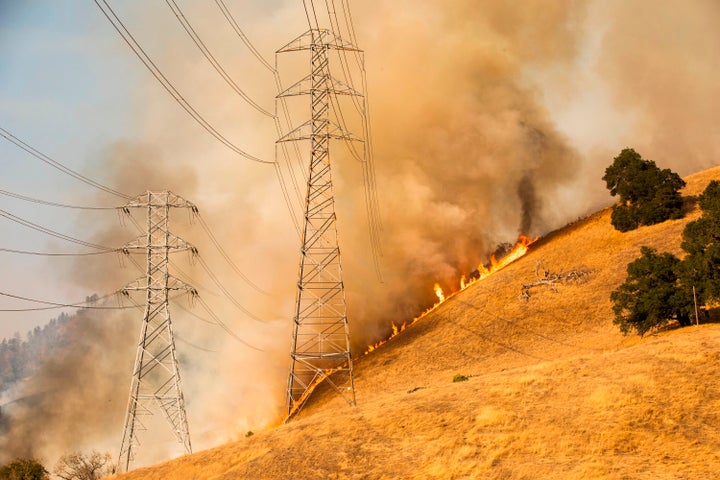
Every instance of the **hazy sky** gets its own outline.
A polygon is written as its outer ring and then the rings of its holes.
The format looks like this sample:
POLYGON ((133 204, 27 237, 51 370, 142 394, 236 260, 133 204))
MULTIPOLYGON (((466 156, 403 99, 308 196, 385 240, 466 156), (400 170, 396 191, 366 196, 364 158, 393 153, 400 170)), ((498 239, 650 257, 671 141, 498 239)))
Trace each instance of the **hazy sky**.
MULTIPOLYGON (((104 20, 91 2, 30 0, 24 1, 2 0, 0 7, 0 125, 39 150, 74 169, 83 170, 102 146, 127 130, 129 117, 126 109, 128 90, 136 80, 139 71, 109 50, 116 41, 109 33, 99 34, 104 20)), ((33 158, 3 138, 0 147, 2 162, 2 190, 74 205, 92 196, 92 189, 33 158)), ((59 302, 76 302, 86 295, 54 272, 65 260, 50 261, 45 258, 0 253, 4 271, 0 279, 0 291, 59 302)), ((82 238, 84 233, 75 229, 76 211, 35 205, 1 196, 0 209, 63 233, 82 238)), ((84 247, 50 243, 48 237, 3 219, 0 223, 2 247, 42 251, 78 251, 84 247)), ((24 333, 39 323, 43 323, 60 313, 52 310, 47 312, 18 314, 0 313, 0 337, 19 331, 24 333)), ((1 300, 6 309, 39 306, 1 300)), ((116 205, 116 199, 108 198, 107 205, 116 205)))
MULTIPOLYGON (((71 168, 111 186, 116 184, 107 165, 107 148, 124 140, 153 143, 153 134, 147 127, 155 115, 168 115, 186 126, 202 147, 223 151, 218 144, 189 118, 152 77, 130 50, 93 2, 34 0, 22 1, 0 0, 0 126, 40 151, 71 168)), ((125 203, 123 199, 104 194, 48 166, 4 139, 0 139, 0 153, 3 174, 0 189, 50 201, 76 205, 117 206, 125 203)), ((169 62, 182 63, 181 52, 208 71, 204 78, 211 78, 201 88, 226 88, 194 48, 164 2, 148 2, 142 8, 132 2, 114 1, 112 5, 162 68, 169 62), (150 42, 143 42, 143 35, 149 36, 150 42)), ((68 273, 75 259, 36 257, 0 252, 4 272, 0 279, 0 291, 60 303, 80 302, 89 293, 86 286, 78 287, 68 273)), ((36 205, 0 195, 0 208, 25 219, 79 239, 89 240, 94 236, 93 225, 117 221, 114 211, 90 212, 36 205)), ((1 247, 48 252, 74 252, 93 251, 80 246, 54 239, 2 218, 0 222, 1 247)), ((22 333, 56 316, 61 309, 40 312, 0 313, 0 338, 18 331, 22 333)), ((273 49, 302 32, 304 17, 301 4, 295 6, 296 28, 272 40, 259 38, 253 40, 271 62, 273 49)), ((266 15, 275 15, 282 5, 265 2, 266 12, 258 14, 255 6, 229 3, 237 14, 250 13, 260 20, 266 15)), ((244 50, 244 46, 225 22, 218 30, 228 49, 244 50)), ((262 136, 263 149, 252 152, 272 159, 274 136, 262 136)), ((172 79, 190 99, 198 85, 182 86, 182 65, 172 79)), ((237 109, 237 115, 254 119, 254 112, 233 99, 226 102, 237 109)), ((0 299, 3 308, 31 308, 43 305, 0 299)), ((272 110, 274 100, 272 96, 259 100, 265 108, 272 110)), ((212 21, 224 20, 213 3, 212 21)), ((187 13, 199 6, 197 2, 185 2, 187 13)), ((198 165, 208 162, 207 158, 195 157, 191 163, 198 165)), ((272 77, 264 73, 259 82, 272 82, 272 77)), ((123 242, 132 239, 136 232, 129 230, 123 242)), ((198 109, 208 118, 208 109, 199 104, 198 109)), ((253 34, 252 21, 242 27, 253 34)), ((150 185, 126 193, 139 194, 150 185)), ((234 138, 244 149, 249 142, 234 138)), ((268 167, 265 176, 272 178, 272 169, 268 167)), ((249 63, 248 54, 244 53, 243 61, 249 63)), ((235 94, 223 90, 229 98, 235 94)))

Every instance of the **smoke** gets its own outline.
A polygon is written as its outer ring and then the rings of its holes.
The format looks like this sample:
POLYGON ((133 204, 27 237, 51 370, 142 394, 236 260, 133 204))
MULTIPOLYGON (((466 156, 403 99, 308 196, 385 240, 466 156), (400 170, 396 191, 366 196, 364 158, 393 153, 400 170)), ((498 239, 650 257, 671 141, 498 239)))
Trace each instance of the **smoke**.
MULTIPOLYGON (((388 333, 391 321, 402 324, 435 300, 431 285, 437 280, 448 291, 456 288, 460 274, 471 272, 501 244, 514 241, 519 233, 539 236, 610 201, 600 179, 604 168, 624 146, 636 147, 643 156, 685 174, 714 164, 719 152, 718 125, 718 7, 713 1, 695 3, 528 1, 519 6, 509 2, 458 0, 452 2, 402 0, 357 2, 352 5, 359 44, 365 50, 379 196, 383 225, 382 283, 372 267, 361 165, 344 152, 342 142, 332 145, 338 225, 354 352, 388 333)), ((239 338, 262 351, 247 347, 208 320, 208 313, 183 301, 172 306, 191 432, 195 448, 205 448, 277 421, 283 409, 299 243, 273 169, 236 156, 194 124, 151 78, 139 80, 129 104, 136 117, 122 140, 101 150, 87 171, 128 194, 169 189, 194 203, 231 258, 256 285, 250 285, 235 273, 200 227, 181 210, 171 213, 171 231, 193 243, 225 288, 262 322, 251 319, 229 301, 199 264, 184 256, 173 257, 172 273, 197 287, 201 296, 239 338)), ((140 311, 109 316, 87 313, 66 333, 79 344, 67 357, 48 363, 32 382, 47 387, 47 399, 41 405, 13 418, 7 444, 24 438, 15 451, 50 456, 69 449, 119 445, 140 311), (112 408, 98 408, 110 399, 112 408)), ((216 128, 248 151, 271 160, 276 136, 271 123, 238 99, 197 53, 167 10, 158 6, 129 7, 119 13, 138 29, 140 42, 161 64, 163 71, 216 128)), ((225 20, 212 6, 188 5, 185 12, 216 57, 251 95, 270 109, 275 91, 271 77, 222 26, 225 20)), ((303 11, 290 1, 253 5, 252 16, 243 26, 262 52, 271 52, 307 29, 303 11)), ((100 294, 114 291, 141 274, 129 261, 113 257, 93 263, 79 261, 67 274, 74 282, 100 294)), ((119 246, 138 235, 131 222, 120 223, 115 218, 79 225, 98 243, 119 246)), ((306 62, 283 71, 287 85, 305 75, 306 62)), ((146 455, 140 464, 165 458, 169 447, 146 455)), ((308 105, 293 106, 299 124, 308 105)), ((297 167, 299 197, 303 191, 302 167, 297 167)), ((287 174, 288 195, 298 196, 287 174)), ((145 212, 137 211, 134 216, 142 228, 145 212)), ((118 56, 127 56, 126 47, 118 42, 118 56)), ((127 68, 141 68, 132 57, 127 68)))
POLYGON ((602 50, 598 59, 598 65, 610 87, 613 99, 618 108, 629 108, 635 113, 635 123, 630 141, 643 156, 685 175, 716 165, 720 149, 720 131, 717 127, 720 116, 720 85, 717 79, 720 54, 720 4, 711 0, 700 0, 689 6, 674 2, 608 2, 597 22, 607 21, 602 50))
POLYGON ((127 400, 128 387, 123 380, 127 371, 132 368, 132 357, 114 355, 115 351, 127 350, 136 341, 132 338, 135 329, 129 329, 128 316, 121 314, 99 314, 85 309, 72 317, 62 330, 60 340, 65 346, 58 355, 43 360, 38 373, 22 384, 23 394, 19 400, 10 405, 3 412, 8 425, 0 438, 0 463, 8 462, 14 458, 35 456, 44 461, 53 460, 75 447, 78 439, 101 448, 112 448, 114 441, 109 444, 106 429, 123 416, 127 400))
MULTIPOLYGON (((554 192, 573 182, 581 160, 564 136, 556 130, 536 91, 523 81, 523 70, 529 63, 547 68, 565 68, 578 53, 574 47, 583 11, 571 2, 556 2, 549 9, 546 2, 526 2, 522 9, 499 2, 401 2, 363 4, 363 18, 384 18, 384 22, 363 22, 359 33, 371 67, 368 71, 381 204, 385 221, 383 271, 386 282, 379 286, 366 272, 357 274, 351 257, 347 285, 353 296, 349 304, 359 332, 358 345, 386 332, 391 321, 402 323, 434 301, 433 283, 438 280, 446 291, 459 288, 458 279, 486 261, 499 243, 514 242, 519 234, 539 235, 554 227, 559 208, 567 218, 572 208, 557 203, 554 192)), ((339 213, 355 218, 361 214, 360 210, 339 213)))

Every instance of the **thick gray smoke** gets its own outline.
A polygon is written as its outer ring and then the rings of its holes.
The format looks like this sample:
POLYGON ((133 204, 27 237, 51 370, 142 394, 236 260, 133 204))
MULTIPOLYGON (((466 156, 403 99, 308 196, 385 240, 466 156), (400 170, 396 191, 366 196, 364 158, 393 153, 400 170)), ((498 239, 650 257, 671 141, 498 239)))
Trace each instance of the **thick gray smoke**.
MULTIPOLYGON (((632 145, 644 156, 684 174, 716 163, 720 152, 719 123, 720 17, 716 1, 690 3, 537 1, 524 2, 411 0, 371 1, 352 4, 359 45, 365 50, 379 196, 383 225, 382 284, 371 265, 361 168, 337 143, 333 145, 338 224, 354 349, 358 351, 388 333, 391 323, 410 319, 435 299, 431 287, 436 280, 447 290, 457 288, 458 277, 485 261, 498 244, 514 241, 519 233, 539 236, 610 201, 599 177, 621 148, 632 145), (598 97, 586 97, 589 84, 598 97)), ((137 85, 131 104, 138 124, 87 169, 114 186, 133 195, 149 189, 170 189, 197 204, 204 218, 237 264, 268 296, 251 287, 232 271, 204 233, 180 211, 172 216, 173 231, 194 243, 227 289, 265 323, 254 321, 235 308, 197 264, 178 256, 173 272, 198 287, 201 295, 240 337, 263 351, 251 350, 223 332, 172 306, 177 323, 186 399, 196 448, 204 448, 274 423, 282 413, 299 245, 273 168, 237 157, 207 135, 148 77, 137 85)), ((70 334, 81 345, 63 361, 50 363, 32 382, 48 386, 48 402, 14 419, 6 446, 23 445, 7 452, 51 456, 68 449, 119 444, 136 333, 142 313, 111 316, 91 315, 70 334), (14 440, 39 436, 47 440, 27 443, 14 440), (109 398, 113 408, 95 409, 109 398)), ((271 125, 235 96, 197 53, 166 8, 142 6, 121 11, 129 25, 138 25, 138 38, 161 62, 163 70, 216 127, 250 152, 272 159, 275 134, 271 125)), ((253 97, 271 109, 274 82, 224 27, 224 19, 210 4, 187 6, 186 13, 220 61, 253 97)), ((243 24, 266 56, 307 28, 298 2, 253 3, 243 24)), ((77 283, 101 294, 116 289, 140 274, 127 260, 123 271, 114 257, 103 262, 77 264, 69 274, 77 283)), ((137 234, 129 223, 124 227, 114 220, 90 227, 98 243, 122 244, 137 234)), ((283 80, 290 85, 304 63, 283 80)), ((118 42, 118 56, 127 56, 126 47, 118 42)), ((163 459, 163 451, 145 461, 163 459)), ((141 68, 133 57, 128 68, 141 68)), ((229 3, 236 13, 246 7, 229 3)), ((143 225, 142 211, 134 217, 143 225)))

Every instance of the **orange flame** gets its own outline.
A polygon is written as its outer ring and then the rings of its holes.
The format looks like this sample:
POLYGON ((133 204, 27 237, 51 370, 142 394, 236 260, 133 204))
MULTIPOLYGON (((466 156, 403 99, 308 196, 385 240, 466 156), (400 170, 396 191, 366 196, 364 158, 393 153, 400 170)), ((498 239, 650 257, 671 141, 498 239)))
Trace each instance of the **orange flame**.
POLYGON ((445 296, 442 289, 438 283, 435 283, 433 288, 435 293, 439 300, 439 304, 445 301, 445 296))
POLYGON ((446 296, 438 282, 434 284, 434 291, 439 301, 414 318, 409 322, 404 322, 399 329, 393 321, 392 325, 392 334, 384 340, 379 341, 373 345, 369 345, 367 349, 364 353, 366 355, 373 351, 406 329, 406 327, 415 323, 448 299, 476 282, 481 280, 498 271, 520 258, 526 254, 530 245, 535 242, 538 238, 532 239, 524 235, 520 235, 516 243, 508 253, 498 260, 491 254, 489 268, 482 263, 477 266, 477 275, 472 276, 469 282, 463 274, 460 279, 460 290, 452 293, 446 296))

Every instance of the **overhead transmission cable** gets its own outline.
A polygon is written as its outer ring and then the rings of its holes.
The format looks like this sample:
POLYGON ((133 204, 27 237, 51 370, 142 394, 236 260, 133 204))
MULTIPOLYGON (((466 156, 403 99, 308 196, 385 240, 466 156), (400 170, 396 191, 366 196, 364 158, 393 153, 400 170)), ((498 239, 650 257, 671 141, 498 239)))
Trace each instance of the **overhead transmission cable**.
MULTIPOLYGON (((215 273, 211 270, 209 266, 200 255, 195 257, 216 286, 222 291, 224 296, 230 300, 233 304, 250 318, 259 322, 265 321, 252 313, 237 300, 222 284, 215 273)), ((219 243, 207 224, 201 216, 197 215, 201 225, 221 253, 227 254, 219 243)), ((181 270, 173 261, 169 262, 183 275, 189 279, 189 275, 181 270)), ((143 267, 136 262, 131 256, 129 259, 141 272, 144 271, 143 267)), ((129 215, 131 221, 138 230, 142 232, 141 228, 135 219, 129 215)), ((231 259, 227 256, 226 260, 235 268, 237 268, 237 274, 242 273, 231 259)), ((246 277, 249 284, 254 285, 258 288, 250 279, 246 277)), ((211 290, 206 287, 203 287, 204 290, 210 292, 211 290)), ((261 288, 259 291, 266 294, 261 288)))
POLYGON ((26 227, 66 241, 88 247, 106 251, 117 251, 117 248, 112 248, 78 239, 55 231, 16 216, 4 210, 0 209, 0 216, 4 217, 10 220, 26 227))
POLYGON ((233 143, 218 131, 201 115, 194 108, 179 92, 174 86, 160 70, 136 40, 110 6, 106 0, 93 0, 104 15, 130 48, 150 72, 181 107, 201 126, 209 133, 228 148, 246 159, 260 163, 267 164, 276 163, 273 161, 264 160, 245 151, 233 143))
POLYGON ((67 167, 61 163, 44 154, 18 138, 0 126, 0 135, 9 141, 33 156, 49 165, 70 176, 98 189, 125 199, 131 199, 132 197, 102 184, 87 177, 67 167))
MULTIPOLYGON (((279 162, 275 161, 275 172, 279 182, 284 200, 297 234, 301 237, 301 229, 298 219, 300 215, 295 211, 296 205, 302 205, 303 200, 295 173, 295 169, 291 163, 287 144, 283 141, 280 146, 291 178, 291 184, 295 192, 297 203, 294 203, 286 185, 286 181, 279 162)), ((216 4, 232 28, 244 44, 262 65, 272 73, 275 81, 277 93, 283 93, 282 83, 276 66, 274 67, 263 57, 244 32, 226 5, 223 0, 216 0, 216 4)), ((289 132, 294 129, 285 97, 279 97, 285 123, 289 132)), ((297 142, 292 142, 296 158, 305 181, 306 179, 297 142)), ((283 136, 283 129, 280 123, 280 119, 276 112, 273 118, 278 139, 283 136)))
POLYGON ((176 301, 172 301, 173 305, 191 316, 207 324, 219 327, 225 331, 231 337, 249 347, 259 351, 263 351, 262 350, 249 344, 235 333, 223 322, 219 318, 219 316, 212 311, 207 303, 203 301, 201 297, 194 298, 200 303, 202 307, 214 320, 209 320, 184 307, 183 305, 176 301))
POLYGON ((251 52, 266 68, 272 72, 276 71, 271 64, 263 57, 250 41, 239 26, 225 4, 223 0, 215 0, 215 2, 218 6, 225 17, 246 46, 251 52))
POLYGON ((198 215, 197 217, 201 226, 210 239, 213 244, 225 260, 231 267, 235 273, 239 276, 251 287, 258 292, 268 296, 269 293, 261 288, 242 272, 238 266, 233 261, 219 242, 202 216, 198 215))
MULTIPOLYGON (((351 100, 361 118, 363 133, 364 145, 362 158, 358 153, 353 143, 346 139, 344 140, 350 154, 358 161, 362 163, 364 191, 373 260, 378 278, 382 281, 382 276, 379 259, 382 255, 382 248, 381 239, 382 225, 377 197, 377 189, 375 177, 374 160, 372 138, 368 116, 368 104, 366 74, 362 55, 359 50, 354 49, 355 58, 361 73, 362 85, 362 91, 356 88, 346 50, 341 48, 338 55, 344 80, 352 90, 356 92, 360 91, 363 99, 361 104, 356 95, 351 95, 351 100)), ((344 35, 337 13, 336 5, 334 0, 325 0, 325 4, 331 29, 341 37, 344 35)), ((349 131, 345 117, 335 95, 331 99, 331 106, 337 120, 342 128, 349 131)), ((352 23, 352 19, 343 1, 342 5, 347 30, 351 44, 357 45, 357 41, 352 23)), ((314 5, 311 0, 311 6, 317 23, 314 5)))
MULTIPOLYGON (((177 334, 177 332, 173 332, 173 338, 196 349, 207 352, 212 353, 219 353, 215 350, 214 350, 199 346, 185 339, 177 334)), ((138 309, 144 309, 145 307, 130 297, 127 298, 133 303, 138 309)), ((176 302, 172 302, 176 305, 180 305, 176 302)))
POLYGON ((167 4, 173 12, 183 28, 201 52, 230 87, 242 98, 257 111, 270 118, 274 118, 275 115, 262 107, 240 88, 237 84, 228 74, 212 54, 190 23, 178 5, 174 0, 165 0, 167 4))
MULTIPOLYGON (((369 120, 370 114, 370 95, 367 83, 367 74, 364 59, 359 52, 355 52, 356 61, 360 69, 364 104, 362 120, 363 122, 363 130, 366 141, 366 151, 368 163, 367 170, 368 186, 376 217, 378 235, 383 231, 382 220, 380 214, 379 203, 377 196, 377 188, 374 155, 374 147, 372 131, 372 125, 369 120)), ((357 39, 349 3, 345 0, 341 0, 341 6, 343 10, 348 31, 352 42, 356 45, 357 39)))
POLYGON ((241 343, 248 347, 257 351, 265 351, 261 349, 250 344, 245 340, 240 337, 229 328, 212 310, 207 304, 201 297, 197 297, 196 301, 197 300, 206 312, 222 329, 232 337, 241 343))
POLYGON ((15 309, 0 309, 0 312, 18 312, 27 311, 48 310, 60 308, 76 308, 100 310, 122 310, 136 308, 133 306, 99 306, 93 305, 99 301, 106 299, 116 295, 116 293, 84 301, 72 303, 64 303, 41 300, 23 296, 11 294, 6 292, 0 292, 0 296, 46 305, 49 305, 46 307, 15 309))
POLYGON ((95 252, 79 252, 75 253, 45 252, 31 251, 16 249, 4 248, 0 248, 0 252, 4 252, 9 253, 27 255, 37 256, 56 257, 71 257, 88 256, 101 255, 111 253, 118 253, 122 251, 121 249, 110 250, 106 250, 95 252))
POLYGON ((121 207, 107 207, 85 206, 81 206, 68 204, 49 201, 27 196, 12 192, 0 189, 0 195, 3 195, 21 200, 33 203, 64 208, 84 210, 117 210, 121 207))
POLYGON ((223 293, 226 298, 231 301, 231 303, 253 320, 263 323, 266 321, 251 312, 238 301, 220 281, 213 271, 209 267, 202 257, 198 256, 197 259, 203 269, 223 293))

